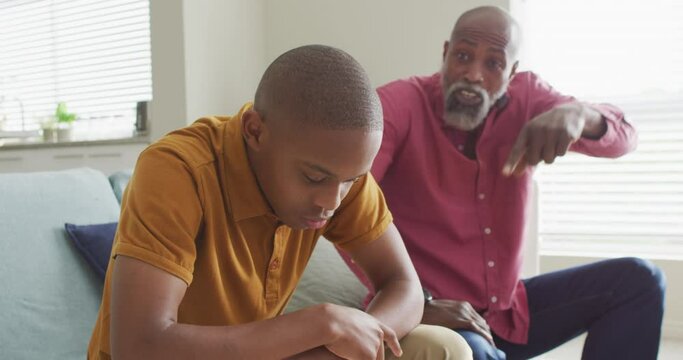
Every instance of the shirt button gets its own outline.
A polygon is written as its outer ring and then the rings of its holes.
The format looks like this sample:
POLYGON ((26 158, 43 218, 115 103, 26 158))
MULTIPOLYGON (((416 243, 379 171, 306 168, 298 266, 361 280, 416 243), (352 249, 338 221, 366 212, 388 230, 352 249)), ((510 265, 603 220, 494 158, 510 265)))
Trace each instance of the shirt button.
POLYGON ((457 147, 459 151, 463 151, 464 150, 464 146, 462 145, 458 145, 457 147))
POLYGON ((498 299, 497 298, 496 296, 492 296, 490 299, 492 303, 496 303, 498 299))
POLYGON ((488 235, 489 234, 491 234, 491 230, 492 232, 491 228, 487 227, 488 228, 484 228, 484 233, 488 235))
POLYGON ((483 193, 479 193, 478 196, 479 199, 481 200, 485 199, 485 194, 483 193))
POLYGON ((489 266, 487 267, 491 267, 491 268, 495 266, 495 262, 493 261, 488 261, 487 265, 489 266))

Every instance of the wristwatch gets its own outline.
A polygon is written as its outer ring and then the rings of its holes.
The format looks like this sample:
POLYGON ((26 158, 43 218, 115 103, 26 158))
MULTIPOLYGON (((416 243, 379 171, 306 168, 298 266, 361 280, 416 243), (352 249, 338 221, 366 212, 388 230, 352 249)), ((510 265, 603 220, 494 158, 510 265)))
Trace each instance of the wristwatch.
POLYGON ((433 300, 433 296, 431 292, 427 289, 423 287, 422 289, 423 291, 424 299, 425 303, 427 303, 433 300))

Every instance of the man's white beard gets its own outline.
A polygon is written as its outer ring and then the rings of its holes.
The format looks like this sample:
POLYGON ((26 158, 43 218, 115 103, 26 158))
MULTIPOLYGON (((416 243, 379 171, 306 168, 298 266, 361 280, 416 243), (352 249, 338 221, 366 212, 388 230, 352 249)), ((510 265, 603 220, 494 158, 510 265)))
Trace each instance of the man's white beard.
POLYGON ((472 85, 462 81, 457 81, 444 90, 444 120, 446 125, 464 131, 470 131, 476 128, 483 123, 492 105, 503 95, 507 88, 508 82, 506 81, 498 92, 494 96, 493 98, 489 96, 488 92, 478 85, 472 85), (477 105, 472 106, 463 104, 455 97, 455 92, 463 89, 478 94, 482 101, 477 105))

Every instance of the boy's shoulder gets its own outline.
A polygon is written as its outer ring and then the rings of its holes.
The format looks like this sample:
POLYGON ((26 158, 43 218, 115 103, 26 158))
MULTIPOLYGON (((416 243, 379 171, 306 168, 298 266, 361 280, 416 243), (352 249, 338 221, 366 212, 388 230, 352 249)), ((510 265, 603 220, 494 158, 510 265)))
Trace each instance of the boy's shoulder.
POLYGON ((174 131, 166 135, 148 147, 143 154, 146 156, 165 155, 177 158, 192 168, 200 167, 218 160, 223 152, 225 141, 230 141, 232 137, 226 134, 228 126, 233 119, 232 117, 218 116, 202 117, 188 126, 174 131))

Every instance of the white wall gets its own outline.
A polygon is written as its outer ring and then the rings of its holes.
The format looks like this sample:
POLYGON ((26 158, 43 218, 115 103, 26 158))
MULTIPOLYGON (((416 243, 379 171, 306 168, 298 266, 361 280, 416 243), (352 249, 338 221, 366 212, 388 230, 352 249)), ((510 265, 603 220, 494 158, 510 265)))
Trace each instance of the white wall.
POLYGON ((150 105, 150 117, 148 125, 152 140, 157 139, 164 134, 174 129, 184 126, 186 117, 186 100, 184 43, 183 16, 182 0, 150 0, 151 41, 152 80, 153 88, 153 99, 150 105))
POLYGON ((242 104, 253 99, 253 95, 266 63, 265 4, 264 0, 151 0, 151 31, 153 95, 150 124, 151 140, 155 140, 172 130, 182 127, 204 115, 236 113, 242 104))
POLYGON ((191 122, 204 115, 227 114, 235 114, 245 102, 253 100, 253 96, 266 64, 265 3, 261 0, 184 0, 185 65, 187 121, 191 122))
POLYGON ((344 1, 324 0, 151 0, 153 96, 150 126, 153 141, 167 132, 185 125, 204 115, 234 113, 244 102, 252 100, 255 89, 266 66, 280 54, 297 46, 314 43, 321 43, 342 48, 358 59, 368 72, 376 86, 398 78, 412 75, 433 73, 440 68, 443 42, 448 38, 455 19, 465 10, 475 6, 488 4, 509 8, 511 0, 464 0, 460 1, 434 0, 415 1, 409 0, 350 0, 344 1))
POLYGON ((440 68, 444 40, 448 39, 455 21, 462 12, 472 7, 483 5, 496 5, 508 9, 510 0, 420 0, 348 0, 344 1, 328 0, 268 0, 266 8, 267 59, 268 63, 285 51, 300 45, 318 43, 339 47, 354 56, 365 68, 376 86, 398 78, 421 74, 431 74, 440 68))
POLYGON ((509 8, 510 0, 464 0, 460 1, 434 0, 415 1, 409 0, 349 0, 345 1, 325 0, 151 0, 153 96, 150 121, 151 139, 155 140, 167 132, 185 125, 204 115, 234 113, 244 102, 252 100, 258 82, 267 65, 283 52, 300 45, 318 43, 339 47, 356 57, 368 72, 375 86, 391 80, 412 75, 433 73, 440 68, 443 42, 448 38, 455 19, 465 10, 475 6, 489 4, 509 8))

